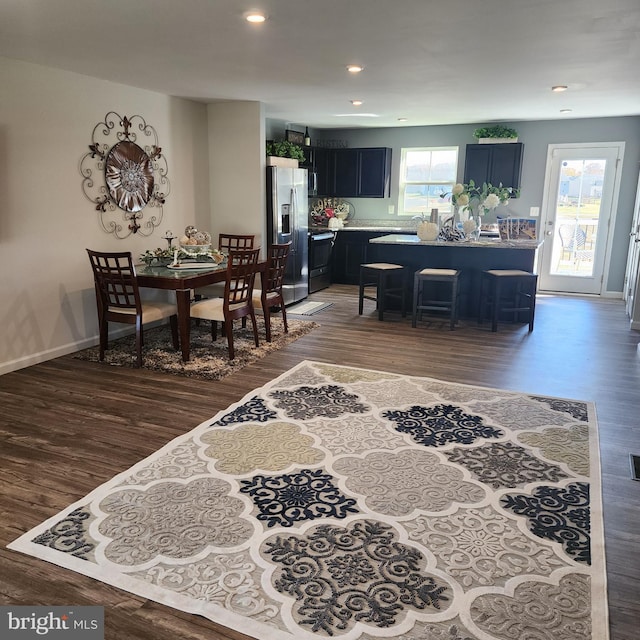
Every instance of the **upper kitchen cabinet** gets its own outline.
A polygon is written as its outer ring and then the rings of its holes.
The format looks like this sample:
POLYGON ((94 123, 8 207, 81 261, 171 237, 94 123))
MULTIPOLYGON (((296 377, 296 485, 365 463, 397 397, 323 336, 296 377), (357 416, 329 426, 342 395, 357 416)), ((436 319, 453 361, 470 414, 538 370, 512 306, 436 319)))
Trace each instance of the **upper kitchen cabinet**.
POLYGON ((523 143, 499 143, 497 144, 467 144, 466 149, 464 176, 464 182, 468 184, 471 179, 477 185, 481 185, 486 182, 496 186, 501 185, 519 190, 520 186, 523 154, 523 143))
POLYGON ((338 149, 332 150, 333 161, 328 162, 330 177, 326 184, 327 192, 318 194, 343 197, 361 197, 380 198, 387 197, 390 192, 391 148, 354 148, 352 149, 338 149))
POLYGON ((315 147, 304 147, 305 160, 300 166, 307 169, 309 173, 309 193, 310 197, 331 195, 334 188, 334 165, 333 150, 315 147))
POLYGON ((391 152, 391 148, 358 149, 359 174, 358 191, 358 197, 375 197, 382 198, 390 195, 391 152))
POLYGON ((358 166, 358 149, 338 149, 334 151, 334 176, 333 185, 328 184, 329 188, 333 187, 333 193, 328 194, 343 197, 353 197, 357 196, 358 190, 359 173, 358 166))

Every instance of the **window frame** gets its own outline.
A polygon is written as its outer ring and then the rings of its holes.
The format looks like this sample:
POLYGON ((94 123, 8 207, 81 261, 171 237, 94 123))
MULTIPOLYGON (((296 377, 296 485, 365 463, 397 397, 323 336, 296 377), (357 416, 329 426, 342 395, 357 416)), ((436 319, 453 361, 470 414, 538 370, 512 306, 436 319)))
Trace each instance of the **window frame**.
MULTIPOLYGON (((446 185, 450 184, 449 193, 457 181, 458 168, 460 153, 460 149, 459 145, 443 145, 445 146, 421 147, 401 147, 401 154, 399 176, 398 205, 397 209, 399 217, 414 217, 421 214, 414 211, 410 212, 404 211, 406 186, 423 185, 428 187, 434 185, 446 185), (455 151, 456 155, 455 169, 451 184, 443 181, 406 180, 406 159, 408 152, 433 152, 435 151, 455 151)), ((439 215, 447 214, 452 212, 450 200, 444 199, 439 204, 439 215)))

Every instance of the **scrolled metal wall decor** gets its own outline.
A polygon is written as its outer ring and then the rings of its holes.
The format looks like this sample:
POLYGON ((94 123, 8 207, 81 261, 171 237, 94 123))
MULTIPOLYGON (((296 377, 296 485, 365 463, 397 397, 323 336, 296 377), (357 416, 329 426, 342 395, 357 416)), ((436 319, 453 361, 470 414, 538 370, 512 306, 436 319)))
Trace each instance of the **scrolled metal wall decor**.
POLYGON ((160 225, 163 217, 163 206, 170 191, 167 162, 158 143, 157 133, 153 127, 147 124, 142 116, 122 117, 112 110, 94 127, 89 151, 81 158, 80 171, 83 178, 82 187, 85 196, 93 203, 100 216, 100 222, 105 232, 112 233, 119 238, 125 238, 132 234, 148 236, 160 225), (144 135, 150 137, 152 143, 142 147, 136 143, 137 135, 133 129, 137 129, 144 135), (159 213, 150 215, 143 221, 143 210, 148 206, 158 209, 159 213), (111 219, 112 213, 118 210, 123 211, 124 224, 111 219), (117 124, 123 130, 116 130, 117 124), (115 134, 115 138, 110 139, 111 134, 115 134))

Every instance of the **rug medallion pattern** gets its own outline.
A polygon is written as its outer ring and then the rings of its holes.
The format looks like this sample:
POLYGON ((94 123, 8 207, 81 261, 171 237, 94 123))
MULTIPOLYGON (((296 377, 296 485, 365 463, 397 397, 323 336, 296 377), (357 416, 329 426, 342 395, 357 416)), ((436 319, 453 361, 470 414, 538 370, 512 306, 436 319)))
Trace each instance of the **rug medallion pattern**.
POLYGON ((604 640, 608 637, 597 433, 592 403, 472 387, 424 378, 305 361, 106 484, 12 543, 10 547, 179 609, 200 615, 262 640, 328 638, 344 640, 402 639, 407 640, 604 640))

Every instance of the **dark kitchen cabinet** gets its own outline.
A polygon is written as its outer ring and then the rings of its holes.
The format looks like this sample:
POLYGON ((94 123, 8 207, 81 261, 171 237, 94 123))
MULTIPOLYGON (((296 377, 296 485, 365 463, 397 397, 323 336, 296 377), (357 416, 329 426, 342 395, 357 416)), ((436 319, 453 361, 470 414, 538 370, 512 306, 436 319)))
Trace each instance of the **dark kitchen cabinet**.
POLYGON ((317 148, 315 151, 315 164, 317 191, 317 195, 329 195, 329 192, 333 184, 333 155, 331 149, 317 148))
POLYGON ((382 198, 390 195, 391 148, 358 149, 358 176, 359 180, 358 185, 358 197, 372 197, 382 198))
POLYGON ((523 143, 500 143, 496 144, 470 144, 466 146, 464 177, 464 182, 469 183, 472 179, 476 185, 481 185, 486 182, 496 186, 501 184, 505 187, 520 188, 523 153, 523 143))
POLYGON ((308 170, 308 192, 310 197, 328 195, 333 188, 333 162, 332 151, 328 149, 313 147, 303 147, 305 159, 300 163, 300 167, 308 170))
POLYGON ((360 265, 366 261, 370 246, 368 241, 372 238, 388 235, 388 231, 371 232, 367 231, 338 231, 336 239, 333 254, 332 282, 346 284, 359 284, 360 265))
POLYGON ((318 196, 363 197, 380 198, 390 196, 391 148, 354 148, 344 149, 323 150, 326 154, 320 166, 317 160, 318 186, 318 196))
POLYGON ((358 194, 358 149, 339 149, 334 151, 334 178, 333 191, 332 195, 343 197, 356 197, 358 194))

